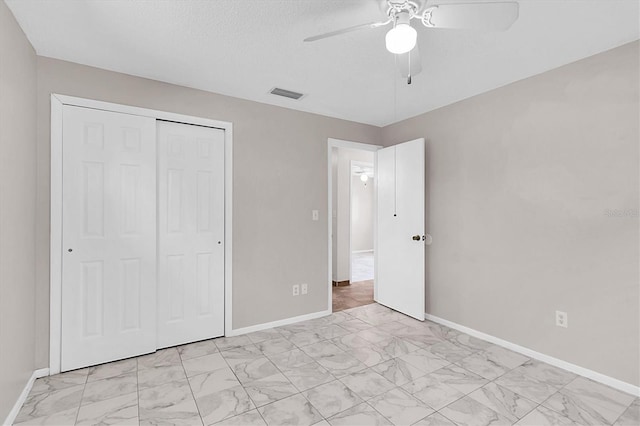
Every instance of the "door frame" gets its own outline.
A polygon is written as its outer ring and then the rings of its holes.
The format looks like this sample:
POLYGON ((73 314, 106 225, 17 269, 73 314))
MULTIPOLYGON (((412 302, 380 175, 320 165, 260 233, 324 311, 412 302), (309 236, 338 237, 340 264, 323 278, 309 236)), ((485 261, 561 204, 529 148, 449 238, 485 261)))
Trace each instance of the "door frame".
MULTIPOLYGON (((328 138, 327 162, 328 178, 328 207, 327 211, 328 233, 328 304, 327 312, 333 312, 332 299, 333 263, 332 258, 333 246, 332 226, 333 228, 333 207, 332 198, 333 194, 332 187, 332 148, 341 148, 354 149, 375 152, 385 147, 380 145, 376 145, 331 138, 328 138)), ((377 263, 376 239, 377 215, 374 218, 374 264, 377 263)), ((375 278, 376 274, 374 270, 374 300, 375 298, 375 278)), ((376 160, 374 157, 374 174, 376 169, 376 160)), ((376 202, 375 197, 375 190, 374 193, 374 202, 376 202)))
POLYGON ((62 126, 63 122, 63 106, 75 106, 140 116, 181 123, 221 129, 225 131, 225 156, 224 160, 225 172, 224 201, 225 205, 224 266, 224 324, 225 336, 232 332, 232 232, 233 144, 233 124, 228 122, 150 109, 57 94, 51 94, 51 160, 50 213, 50 302, 49 375, 58 374, 61 370, 61 326, 62 314, 61 310, 62 294, 62 216, 63 158, 62 154, 63 140, 62 126))

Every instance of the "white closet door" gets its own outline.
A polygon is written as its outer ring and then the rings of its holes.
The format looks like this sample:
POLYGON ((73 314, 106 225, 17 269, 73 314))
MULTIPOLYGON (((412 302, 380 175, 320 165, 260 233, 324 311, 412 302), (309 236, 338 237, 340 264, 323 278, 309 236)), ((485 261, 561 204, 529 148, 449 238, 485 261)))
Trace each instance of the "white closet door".
POLYGON ((169 122, 158 121, 158 183, 159 187, 158 214, 159 228, 158 239, 158 348, 167 347, 224 335, 224 130, 169 122))
POLYGON ((152 352, 156 346, 156 136, 155 119, 65 105, 63 112, 63 233, 62 262, 62 333, 61 366, 64 371, 152 352))

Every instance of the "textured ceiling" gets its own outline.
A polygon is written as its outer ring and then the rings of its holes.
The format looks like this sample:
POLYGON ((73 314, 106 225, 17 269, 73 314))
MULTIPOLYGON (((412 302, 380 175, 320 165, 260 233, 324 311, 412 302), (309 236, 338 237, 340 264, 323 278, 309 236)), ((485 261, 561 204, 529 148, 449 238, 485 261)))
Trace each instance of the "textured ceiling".
POLYGON ((482 33, 465 31, 425 29, 417 20, 412 23, 419 30, 418 43, 422 57, 423 70, 408 87, 395 69, 394 56, 384 48, 385 28, 371 29, 311 43, 301 42, 307 36, 384 18, 386 9, 384 1, 368 0, 93 0, 85 1, 59 0, 5 0, 39 55, 55 58, 257 101, 380 126, 408 118, 609 49, 640 38, 639 0, 520 0, 520 18, 509 31, 502 33, 482 33), (267 94, 275 86, 307 94, 299 102, 267 94))

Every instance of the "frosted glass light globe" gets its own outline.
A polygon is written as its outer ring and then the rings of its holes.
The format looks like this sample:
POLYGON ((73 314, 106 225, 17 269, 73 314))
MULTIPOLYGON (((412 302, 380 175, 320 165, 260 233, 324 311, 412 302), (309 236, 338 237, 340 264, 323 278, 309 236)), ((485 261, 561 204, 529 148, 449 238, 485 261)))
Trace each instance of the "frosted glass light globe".
POLYGON ((409 52, 415 47, 417 39, 417 31, 408 24, 403 23, 401 24, 397 24, 395 27, 388 31, 385 38, 387 50, 395 54, 401 54, 409 52))

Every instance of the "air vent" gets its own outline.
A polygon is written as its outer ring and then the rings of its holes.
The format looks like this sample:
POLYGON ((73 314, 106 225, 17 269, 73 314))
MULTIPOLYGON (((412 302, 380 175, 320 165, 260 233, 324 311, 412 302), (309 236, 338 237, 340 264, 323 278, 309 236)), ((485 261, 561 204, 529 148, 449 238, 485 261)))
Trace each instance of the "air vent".
POLYGON ((298 100, 304 96, 302 93, 300 93, 276 87, 271 90, 270 93, 274 95, 280 96, 296 100, 298 100))

